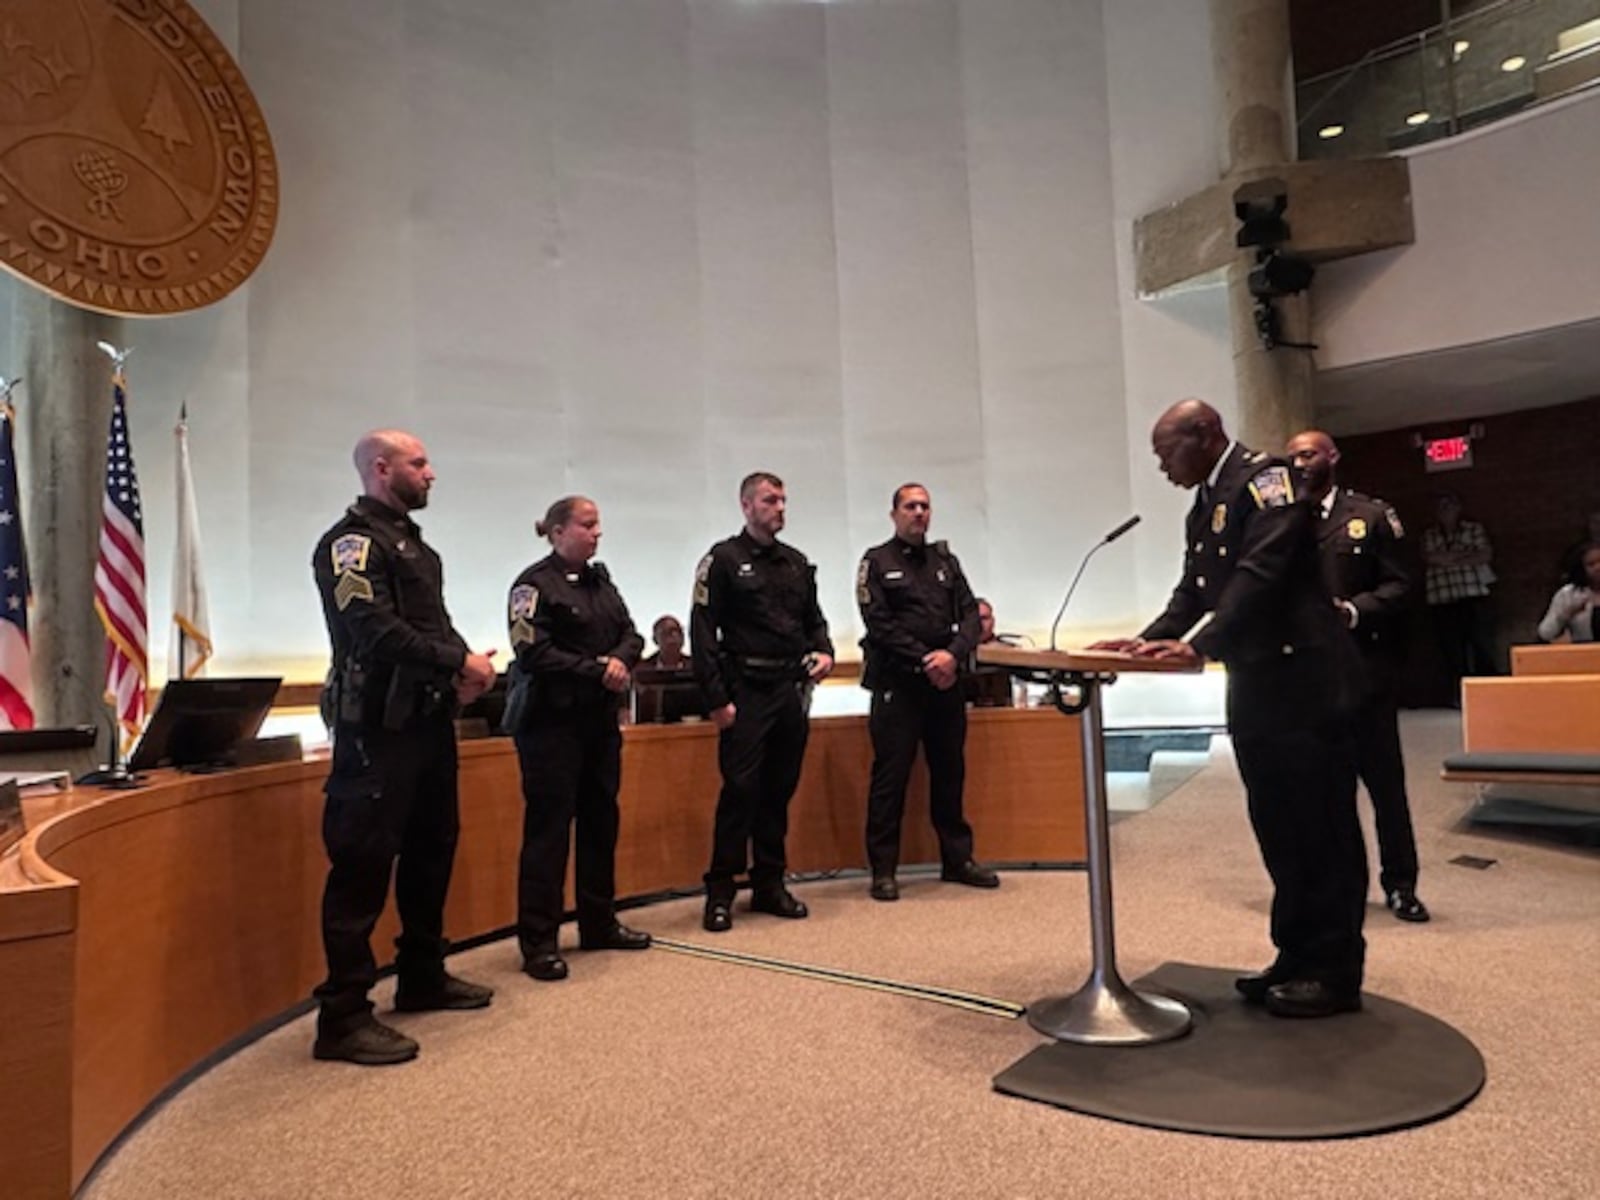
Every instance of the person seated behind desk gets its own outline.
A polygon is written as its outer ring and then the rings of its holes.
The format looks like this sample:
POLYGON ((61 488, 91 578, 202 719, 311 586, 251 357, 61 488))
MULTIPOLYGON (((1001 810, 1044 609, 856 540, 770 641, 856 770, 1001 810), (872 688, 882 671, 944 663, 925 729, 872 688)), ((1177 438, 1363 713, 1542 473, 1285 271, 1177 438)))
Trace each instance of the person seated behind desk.
POLYGON ((657 647, 657 652, 644 658, 639 665, 641 670, 692 673, 692 658, 684 653, 685 632, 680 620, 668 613, 657 618, 652 627, 652 635, 657 647))
MULTIPOLYGON (((967 704, 974 707, 1011 707, 1016 704, 1011 674, 1004 668, 974 663, 971 670, 963 675, 961 680, 967 704)), ((980 597, 976 600, 981 628, 979 644, 999 644, 1014 645, 1020 642, 1019 635, 997 633, 994 607, 989 600, 980 597)))
POLYGON ((1578 560, 1582 582, 1573 581, 1563 584, 1554 595, 1545 616, 1539 623, 1538 633, 1543 642, 1555 642, 1565 634, 1574 642, 1600 642, 1600 542, 1591 542, 1583 547, 1578 560))
POLYGON ((658 617, 651 631, 659 651, 642 660, 634 676, 633 721, 638 724, 677 723, 687 719, 704 719, 710 709, 692 673, 692 659, 684 653, 685 635, 680 620, 669 614, 658 617))

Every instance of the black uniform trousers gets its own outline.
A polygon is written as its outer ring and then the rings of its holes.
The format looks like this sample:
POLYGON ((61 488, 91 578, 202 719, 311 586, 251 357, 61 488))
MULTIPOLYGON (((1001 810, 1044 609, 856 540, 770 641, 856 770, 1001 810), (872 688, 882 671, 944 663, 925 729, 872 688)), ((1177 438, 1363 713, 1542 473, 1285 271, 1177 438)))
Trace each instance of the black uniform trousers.
POLYGON ((1356 772, 1346 685, 1319 653, 1303 652, 1229 669, 1227 703, 1229 727, 1239 768, 1247 792, 1249 816, 1274 890, 1271 912, 1271 937, 1279 953, 1273 969, 1295 979, 1319 980, 1338 990, 1360 989, 1366 947, 1362 936, 1367 882, 1365 848, 1355 801, 1356 772))
POLYGON ((621 737, 615 705, 590 703, 567 709, 531 711, 524 728, 515 735, 525 804, 518 884, 518 940, 525 958, 557 950, 572 829, 576 819, 575 895, 580 935, 603 936, 615 923, 615 850, 618 838, 621 737))
POLYGON ((964 753, 967 720, 964 691, 960 684, 942 692, 922 677, 908 677, 872 693, 869 726, 874 755, 869 784, 866 843, 869 864, 874 875, 894 874, 899 859, 906 790, 920 742, 927 760, 930 791, 930 816, 939 841, 943 866, 957 867, 973 858, 973 832, 963 815, 964 753))
POLYGON ((1406 787, 1396 699, 1393 690, 1385 687, 1368 696, 1359 709, 1354 722, 1356 760, 1359 778, 1366 788, 1372 804, 1381 863, 1380 884, 1386 893, 1396 889, 1415 890, 1419 867, 1406 787))
POLYGON ((781 886, 786 868, 785 844, 789 803, 798 784, 809 730, 808 714, 810 685, 789 680, 766 681, 744 677, 730 691, 737 711, 733 724, 719 735, 719 762, 723 783, 717 804, 711 864, 704 878, 709 899, 732 900, 736 877, 748 867, 752 887, 759 892, 781 886))
POLYGON ((453 722, 447 714, 417 721, 400 733, 341 724, 334 735, 331 773, 325 785, 323 837, 330 864, 322 905, 322 931, 329 976, 314 992, 320 1003, 319 1027, 335 1034, 356 1025, 372 1011, 367 995, 378 975, 369 939, 385 905, 392 871, 402 931, 397 943, 396 969, 405 986, 425 990, 442 980, 447 943, 443 935, 443 916, 459 829, 456 740, 453 722))

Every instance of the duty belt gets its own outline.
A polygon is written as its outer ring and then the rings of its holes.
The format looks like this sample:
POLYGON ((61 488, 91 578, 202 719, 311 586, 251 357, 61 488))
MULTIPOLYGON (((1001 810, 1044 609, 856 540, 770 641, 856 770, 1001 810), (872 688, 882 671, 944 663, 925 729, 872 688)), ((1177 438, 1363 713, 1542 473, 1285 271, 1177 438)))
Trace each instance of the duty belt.
POLYGON ((785 671, 798 669, 801 664, 800 658, 777 658, 753 656, 737 656, 736 660, 741 667, 762 671, 785 671))

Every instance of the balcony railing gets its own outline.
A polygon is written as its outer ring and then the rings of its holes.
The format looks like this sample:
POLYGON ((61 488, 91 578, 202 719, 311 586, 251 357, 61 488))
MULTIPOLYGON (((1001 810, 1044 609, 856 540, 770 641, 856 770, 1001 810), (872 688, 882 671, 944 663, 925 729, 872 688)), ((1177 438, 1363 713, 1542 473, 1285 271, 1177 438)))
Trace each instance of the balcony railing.
POLYGON ((1374 50, 1354 66, 1297 83, 1298 141, 1301 159, 1372 156, 1455 135, 1530 107, 1600 83, 1600 0, 1504 0, 1462 15, 1402 41, 1374 50))

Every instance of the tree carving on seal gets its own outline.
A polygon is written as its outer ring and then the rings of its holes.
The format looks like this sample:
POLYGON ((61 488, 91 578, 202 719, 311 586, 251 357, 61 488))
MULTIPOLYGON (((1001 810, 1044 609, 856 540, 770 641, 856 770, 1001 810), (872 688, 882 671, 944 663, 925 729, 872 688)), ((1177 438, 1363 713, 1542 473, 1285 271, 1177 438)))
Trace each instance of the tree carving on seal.
POLYGON ((275 230, 279 199, 277 163, 264 117, 232 56, 186 0, 0 0, 0 265, 75 306, 121 315, 158 316, 186 311, 218 301, 245 281, 263 259, 275 230))

